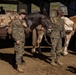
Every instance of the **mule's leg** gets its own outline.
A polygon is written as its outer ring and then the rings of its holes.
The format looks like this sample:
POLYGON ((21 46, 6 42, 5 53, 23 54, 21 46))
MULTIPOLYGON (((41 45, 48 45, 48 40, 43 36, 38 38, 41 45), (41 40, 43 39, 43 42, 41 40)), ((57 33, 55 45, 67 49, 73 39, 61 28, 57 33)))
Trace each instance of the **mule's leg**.
POLYGON ((68 34, 67 34, 65 38, 65 41, 63 53, 65 55, 69 54, 68 53, 67 49, 68 51, 68 47, 72 34, 72 33, 68 34))
POLYGON ((38 49, 38 53, 41 53, 41 48, 40 47, 41 43, 44 33, 44 31, 38 31, 38 35, 37 42, 38 49))
POLYGON ((36 51, 36 40, 37 38, 36 29, 34 29, 32 35, 32 43, 33 47, 31 51, 33 53, 37 52, 36 51))
POLYGON ((68 49, 68 46, 70 39, 69 40, 68 35, 66 35, 65 40, 63 52, 63 55, 67 55, 68 54, 68 50, 67 52, 68 49))

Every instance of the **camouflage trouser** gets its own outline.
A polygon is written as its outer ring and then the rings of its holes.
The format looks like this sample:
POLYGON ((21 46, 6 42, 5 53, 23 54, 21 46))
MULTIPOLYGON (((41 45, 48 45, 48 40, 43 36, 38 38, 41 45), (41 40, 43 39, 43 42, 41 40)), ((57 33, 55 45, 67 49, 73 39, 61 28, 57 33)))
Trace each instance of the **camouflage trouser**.
POLYGON ((15 59, 17 66, 19 63, 20 65, 23 57, 24 51, 24 43, 22 41, 20 44, 16 44, 16 42, 14 47, 15 55, 15 59))
POLYGON ((55 59, 58 60, 59 56, 60 58, 62 46, 62 41, 61 37, 57 37, 56 39, 55 37, 51 39, 52 41, 52 48, 50 54, 51 52, 51 59, 55 59))

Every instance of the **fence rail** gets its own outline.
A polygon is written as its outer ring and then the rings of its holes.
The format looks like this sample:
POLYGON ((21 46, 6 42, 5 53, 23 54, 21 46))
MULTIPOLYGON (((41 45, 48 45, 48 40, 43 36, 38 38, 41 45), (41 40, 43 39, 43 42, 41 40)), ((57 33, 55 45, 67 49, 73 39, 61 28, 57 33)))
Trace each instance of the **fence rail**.
MULTIPOLYGON (((51 48, 51 46, 40 46, 40 48, 51 48)), ((25 46, 25 48, 33 48, 33 46, 25 46)), ((38 46, 35 47, 38 48, 38 46)))

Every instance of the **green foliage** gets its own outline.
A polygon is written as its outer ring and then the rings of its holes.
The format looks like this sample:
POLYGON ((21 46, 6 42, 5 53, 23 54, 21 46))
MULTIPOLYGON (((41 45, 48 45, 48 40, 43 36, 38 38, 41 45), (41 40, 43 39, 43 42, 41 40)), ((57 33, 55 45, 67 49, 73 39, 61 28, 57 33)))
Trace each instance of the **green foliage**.
POLYGON ((17 9, 17 5, 9 4, 0 4, 1 7, 2 5, 4 9, 7 10, 16 10, 17 9))

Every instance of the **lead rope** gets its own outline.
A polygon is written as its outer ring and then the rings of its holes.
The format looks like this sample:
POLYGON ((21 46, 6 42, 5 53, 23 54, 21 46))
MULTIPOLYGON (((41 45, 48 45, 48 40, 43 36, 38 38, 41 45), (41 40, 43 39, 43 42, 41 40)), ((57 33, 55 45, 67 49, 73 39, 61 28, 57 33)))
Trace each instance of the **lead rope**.
POLYGON ((53 44, 49 43, 47 39, 45 34, 44 33, 44 38, 47 44, 51 45, 53 44))

